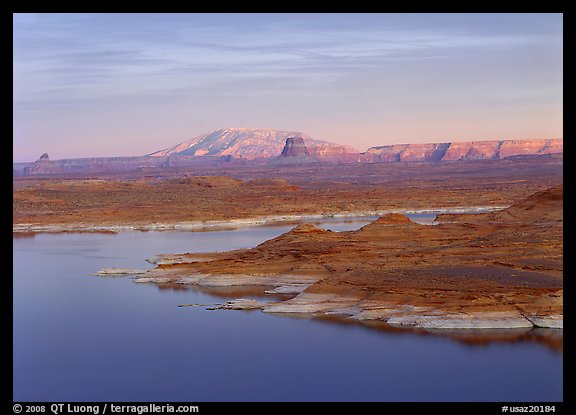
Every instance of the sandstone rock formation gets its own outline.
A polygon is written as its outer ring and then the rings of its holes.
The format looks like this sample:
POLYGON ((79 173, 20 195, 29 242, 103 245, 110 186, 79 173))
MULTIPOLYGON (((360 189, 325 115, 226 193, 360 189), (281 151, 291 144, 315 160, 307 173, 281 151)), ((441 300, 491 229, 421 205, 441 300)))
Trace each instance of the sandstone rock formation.
POLYGON ((286 139, 285 145, 279 157, 285 158, 294 157, 310 157, 309 153, 302 137, 290 137, 286 139))
POLYGON ((307 163, 318 161, 317 159, 313 158, 308 150, 303 138, 301 137, 288 137, 286 141, 285 145, 280 155, 275 160, 276 163, 284 164, 288 164, 307 163))
POLYGON ((553 188, 543 190, 535 193, 522 200, 515 203, 510 207, 502 211, 485 214, 487 221, 495 222, 514 223, 523 223, 530 221, 539 224, 545 225, 549 223, 556 224, 563 222, 563 186, 558 186, 553 188))
POLYGON ((497 160, 517 156, 531 156, 557 154, 563 154, 563 139, 541 139, 539 140, 511 140, 489 141, 455 142, 428 144, 408 144, 373 147, 360 155, 361 161, 372 162, 415 161, 426 161, 430 162, 441 161, 497 160))
POLYGON ((29 167, 26 171, 27 174, 49 174, 56 170, 55 167, 55 163, 49 160, 49 157, 47 153, 43 153, 38 160, 34 162, 32 166, 29 167))

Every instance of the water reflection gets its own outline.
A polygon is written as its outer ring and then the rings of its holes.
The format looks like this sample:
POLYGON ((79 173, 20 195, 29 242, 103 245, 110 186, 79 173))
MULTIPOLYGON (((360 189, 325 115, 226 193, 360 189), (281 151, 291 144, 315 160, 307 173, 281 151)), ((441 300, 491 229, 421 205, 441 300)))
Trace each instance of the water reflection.
MULTIPOLYGON (((424 329, 405 326, 389 325, 383 321, 373 320, 352 320, 342 316, 306 313, 271 313, 276 316, 281 317, 304 319, 316 319, 330 324, 349 325, 359 325, 378 332, 399 334, 414 334, 422 336, 444 336, 454 341, 471 346, 486 346, 492 343, 536 343, 549 348, 559 353, 563 353, 563 329, 533 328, 497 329, 424 329)), ((146 283, 157 287, 161 291, 191 291, 205 294, 225 300, 242 298, 251 299, 264 299, 270 302, 286 301, 295 296, 292 294, 268 294, 264 291, 271 290, 273 286, 243 286, 209 287, 172 283, 146 283)), ((210 306, 221 304, 216 302, 210 306)), ((239 312, 238 310, 230 311, 225 312, 239 312)))
POLYGON ((319 316, 318 319, 330 322, 336 324, 360 324, 368 328, 388 333, 403 334, 414 334, 424 336, 445 336, 453 340, 467 345, 476 347, 487 346, 493 343, 505 343, 509 344, 518 343, 536 343, 542 345, 560 353, 563 353, 563 330, 559 329, 537 328, 493 329, 424 329, 407 327, 403 327, 390 325, 382 321, 367 320, 358 322, 339 318, 335 316, 319 316))

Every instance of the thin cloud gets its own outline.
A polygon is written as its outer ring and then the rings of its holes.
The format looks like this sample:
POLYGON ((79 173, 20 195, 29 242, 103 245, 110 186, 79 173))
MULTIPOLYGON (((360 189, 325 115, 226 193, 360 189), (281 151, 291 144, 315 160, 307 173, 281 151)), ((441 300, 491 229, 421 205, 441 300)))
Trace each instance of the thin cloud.
MULTIPOLYGON (((234 114, 220 121, 226 126, 226 120, 249 119, 268 125, 274 124, 274 112, 282 113, 282 123, 310 125, 312 114, 319 120, 328 120, 345 115, 351 126, 375 116, 374 126, 384 112, 403 113, 402 120, 409 119, 413 108, 446 114, 457 112, 464 106, 472 108, 505 101, 509 107, 526 105, 520 100, 562 96, 562 15, 494 15, 279 14, 15 14, 14 19, 13 89, 15 119, 26 124, 26 130, 38 129, 45 135, 51 132, 43 121, 49 118, 56 124, 73 123, 68 113, 104 114, 113 120, 117 106, 138 108, 155 107, 155 117, 169 119, 174 108, 190 108, 198 119, 218 120, 219 114, 234 114)), ((509 119, 510 125, 523 122, 518 115, 509 119)), ((61 130, 53 136, 64 137, 61 130)))

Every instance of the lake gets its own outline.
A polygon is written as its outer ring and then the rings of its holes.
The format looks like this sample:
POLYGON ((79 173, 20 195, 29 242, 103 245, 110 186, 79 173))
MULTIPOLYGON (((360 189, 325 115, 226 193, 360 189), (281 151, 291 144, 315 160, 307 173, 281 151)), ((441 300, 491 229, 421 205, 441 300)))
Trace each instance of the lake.
MULTIPOLYGON (((207 310, 203 307, 177 307, 183 303, 221 304, 225 299, 188 289, 160 289, 154 285, 132 283, 131 277, 99 277, 91 275, 104 267, 153 268, 145 259, 159 253, 206 252, 250 247, 288 231, 293 226, 273 226, 209 232, 128 232, 117 234, 73 233, 13 237, 14 361, 13 381, 15 401, 453 401, 562 401, 563 352, 535 342, 506 342, 472 345, 443 336, 424 336, 410 331, 398 333, 312 319, 282 317, 254 311, 207 310)), ((329 220, 322 225, 333 230, 353 229, 366 224, 367 220, 329 220)))

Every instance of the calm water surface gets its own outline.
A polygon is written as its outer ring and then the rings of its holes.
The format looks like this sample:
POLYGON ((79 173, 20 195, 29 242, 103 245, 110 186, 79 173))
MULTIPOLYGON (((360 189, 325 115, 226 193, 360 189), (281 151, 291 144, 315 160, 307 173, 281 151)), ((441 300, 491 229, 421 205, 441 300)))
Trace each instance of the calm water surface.
MULTIPOLYGON (((409 401, 562 401, 562 353, 535 343, 494 343, 483 346, 471 346, 443 337, 378 331, 355 325, 345 325, 306 319, 280 317, 259 312, 209 311, 201 307, 177 307, 183 303, 220 303, 224 299, 189 290, 159 290, 155 285, 135 284, 128 278, 90 276, 104 267, 152 268, 144 259, 155 254, 227 250, 253 246, 288 230, 289 226, 211 232, 129 232, 118 234, 40 234, 33 237, 15 237, 13 241, 14 273, 14 401, 409 401)), ((323 226, 335 230, 355 228, 368 222, 348 221, 330 221, 323 226)))

